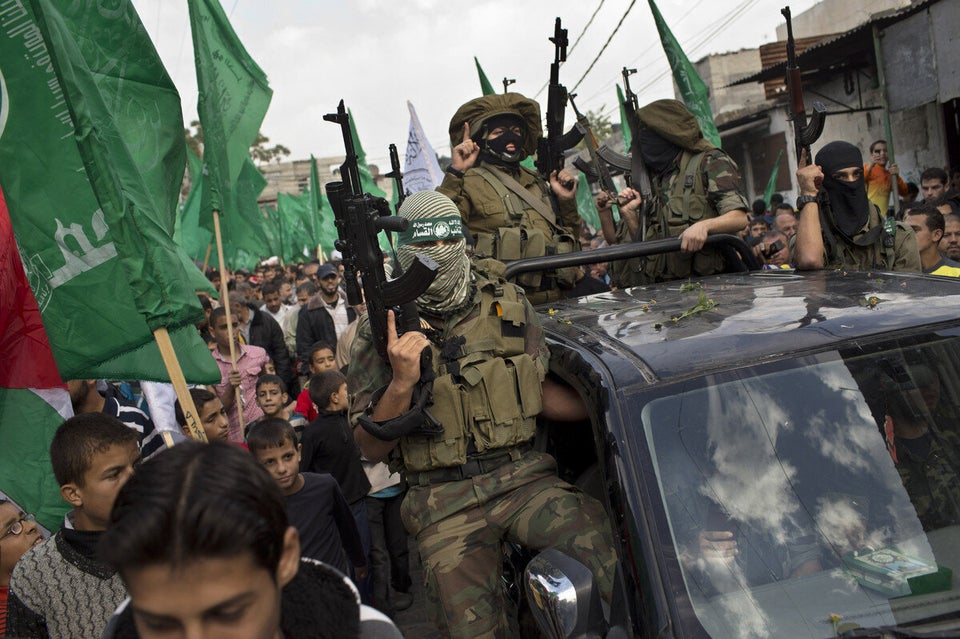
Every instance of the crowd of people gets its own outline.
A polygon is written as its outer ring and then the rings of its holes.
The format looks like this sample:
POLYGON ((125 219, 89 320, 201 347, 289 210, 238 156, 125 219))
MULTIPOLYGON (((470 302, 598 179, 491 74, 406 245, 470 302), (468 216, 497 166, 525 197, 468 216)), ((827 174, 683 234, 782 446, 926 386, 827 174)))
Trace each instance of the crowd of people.
POLYGON ((199 296, 207 318, 198 326, 221 372, 219 383, 189 390, 206 445, 191 443, 190 417, 168 384, 69 380, 74 414, 58 430, 49 449, 53 473, 71 512, 45 543, 35 520, 10 502, 0 502, 0 636, 47 637, 151 636, 199 625, 248 628, 235 636, 304 636, 295 629, 338 622, 337 630, 385 622, 413 602, 408 534, 415 538, 424 570, 428 612, 446 637, 494 637, 510 631, 499 582, 501 541, 563 549, 589 565, 609 601, 614 563, 612 531, 602 505, 557 477, 555 460, 532 446, 539 416, 564 422, 587 419, 582 398, 548 373, 549 354, 533 304, 652 282, 706 276, 730 268, 723 253, 703 245, 710 234, 740 234, 768 269, 888 269, 960 276, 960 197, 941 168, 923 171, 920 202, 904 200, 887 224, 890 189, 911 198, 879 140, 870 147, 871 163, 849 142, 831 141, 797 171, 800 196, 795 207, 781 198, 749 204, 734 160, 705 140, 694 116, 677 100, 659 100, 638 110, 633 152, 641 156, 652 177, 654 202, 645 203, 636 189, 595 195, 602 226, 589 229, 577 213, 573 174, 559 167, 546 179, 520 165, 541 137, 539 104, 511 93, 470 100, 451 119, 452 161, 438 190, 409 195, 398 212, 416 230, 398 234, 394 259, 405 269, 419 253, 438 263, 438 274, 417 303, 423 330, 398 334, 392 310, 387 319, 387 358, 377 351, 365 307, 347 300, 341 259, 283 265, 268 259, 251 271, 207 272, 217 290, 227 277, 228 299, 199 296), (525 274, 513 285, 502 278, 504 262, 666 237, 680 238, 680 253, 525 274), (331 618, 313 619, 302 598, 320 588, 331 618), (424 371, 422 352, 432 350, 432 371, 424 371), (263 586, 254 593, 244 590, 245 579, 263 586), (205 578, 221 588, 201 592, 205 578))

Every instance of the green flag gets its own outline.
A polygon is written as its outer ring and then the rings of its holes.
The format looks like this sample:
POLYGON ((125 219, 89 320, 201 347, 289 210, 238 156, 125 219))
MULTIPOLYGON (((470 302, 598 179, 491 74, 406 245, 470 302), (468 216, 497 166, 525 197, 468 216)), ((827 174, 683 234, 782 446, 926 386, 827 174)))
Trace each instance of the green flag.
POLYGON ((310 237, 304 224, 305 208, 299 197, 286 193, 278 193, 277 200, 277 212, 284 239, 284 260, 288 262, 301 262, 309 252, 309 244, 306 240, 310 237))
POLYGON ((191 178, 191 189, 180 209, 174 235, 175 240, 184 250, 190 258, 196 261, 202 261, 206 254, 206 249, 213 241, 213 235, 208 229, 200 225, 200 209, 203 177, 202 172, 202 161, 189 148, 187 154, 189 171, 191 178))
POLYGON ((478 74, 481 87, 482 95, 488 95, 496 93, 492 86, 482 68, 477 58, 474 56, 475 63, 478 74))
MULTIPOLYGON (((356 122, 352 113, 348 110, 350 117, 351 131, 355 150, 357 157, 358 170, 360 177, 361 186, 364 192, 374 196, 386 199, 386 193, 375 183, 366 161, 366 155, 361 144, 357 131, 356 122)), ((390 251, 391 247, 384 232, 377 234, 382 251, 390 251)))
POLYGON ((203 130, 205 175, 201 211, 201 223, 212 231, 212 210, 228 215, 235 214, 238 205, 235 189, 245 162, 249 157, 249 148, 256 137, 272 96, 265 74, 249 55, 235 34, 218 0, 188 0, 199 92, 198 111, 203 130))
POLYGON ((600 230, 600 220, 587 177, 585 173, 581 172, 579 176, 579 183, 576 194, 577 202, 577 207, 581 217, 586 223, 590 225, 595 232, 600 230))
POLYGON ((221 230, 224 245, 225 261, 232 268, 253 268, 259 260, 270 252, 263 229, 267 223, 257 201, 267 181, 249 155, 244 162, 234 188, 236 195, 237 207, 236 214, 223 217, 221 230))
POLYGON ((623 140, 625 154, 629 154, 632 142, 632 132, 630 128, 629 121, 626 110, 626 101, 621 88, 618 84, 617 87, 617 102, 619 106, 621 129, 623 140))
POLYGON ((768 210, 769 210, 771 198, 776 189, 776 185, 780 163, 783 153, 783 149, 781 149, 778 154, 777 158, 770 177, 764 191, 763 198, 768 210))
POLYGON ((710 109, 708 98, 708 89, 683 51, 667 25, 653 0, 647 0, 653 14, 665 53, 667 57, 675 80, 679 88, 683 101, 689 110, 696 116, 704 136, 708 141, 719 148, 722 143, 710 109))
MULTIPOLYGON (((176 201, 184 166, 184 149, 179 99, 130 3, 120 1, 111 12, 90 12, 81 4, 62 8, 51 0, 36 0, 6 13, 0 25, 0 60, 4 61, 0 95, 0 177, 29 281, 38 301, 60 374, 65 379, 100 377, 169 380, 151 332, 154 327, 168 326, 172 338, 181 333, 195 348, 204 348, 192 325, 203 313, 188 283, 192 281, 186 258, 172 242, 176 201), (45 20, 36 21, 37 9, 45 20)), ((199 367, 182 366, 189 381, 206 383, 219 379, 219 371, 207 352, 199 367)))

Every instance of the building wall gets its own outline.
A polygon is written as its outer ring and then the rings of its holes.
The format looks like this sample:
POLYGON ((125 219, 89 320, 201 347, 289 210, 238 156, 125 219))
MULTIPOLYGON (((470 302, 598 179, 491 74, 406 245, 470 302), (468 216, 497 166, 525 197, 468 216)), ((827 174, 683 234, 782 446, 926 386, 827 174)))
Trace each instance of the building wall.
MULTIPOLYGON (((806 11, 792 16, 793 30, 795 38, 844 32, 868 21, 871 15, 883 12, 887 10, 903 8, 911 4, 910 0, 823 0, 806 11)), ((784 40, 788 37, 785 22, 776 29, 777 40, 784 40)))
MULTIPOLYGON (((695 64, 698 73, 708 87, 711 110, 717 123, 721 125, 736 113, 746 110, 754 110, 765 102, 763 86, 759 84, 751 84, 731 87, 727 86, 732 82, 760 71, 761 63, 758 49, 744 49, 736 52, 712 55, 704 57, 695 64)), ((681 98, 674 87, 677 100, 681 98)))

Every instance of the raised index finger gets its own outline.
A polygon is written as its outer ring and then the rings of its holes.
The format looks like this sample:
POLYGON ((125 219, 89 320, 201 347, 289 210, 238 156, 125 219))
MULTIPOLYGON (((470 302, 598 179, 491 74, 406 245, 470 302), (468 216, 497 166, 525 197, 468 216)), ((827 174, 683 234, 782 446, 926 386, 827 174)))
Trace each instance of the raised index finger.
POLYGON ((387 310, 387 342, 388 346, 397 341, 398 337, 396 326, 395 315, 393 310, 387 310))
POLYGON ((466 142, 470 140, 470 127, 469 122, 465 122, 464 127, 464 133, 462 142, 466 142))

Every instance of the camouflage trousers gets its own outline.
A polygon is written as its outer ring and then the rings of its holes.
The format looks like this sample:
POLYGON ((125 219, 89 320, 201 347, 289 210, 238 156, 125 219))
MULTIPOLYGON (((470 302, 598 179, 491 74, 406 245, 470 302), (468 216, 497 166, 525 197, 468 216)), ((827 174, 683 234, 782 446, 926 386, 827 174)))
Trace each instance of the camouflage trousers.
POLYGON ((508 461, 494 471, 468 479, 427 486, 411 486, 401 508, 404 525, 416 537, 423 564, 428 613, 444 636, 456 638, 505 638, 511 635, 511 626, 505 612, 508 608, 500 581, 502 570, 501 541, 509 540, 535 550, 553 547, 573 556, 593 570, 604 598, 610 601, 615 563, 612 538, 607 517, 600 503, 556 476, 556 462, 548 455, 532 452, 515 461, 508 461))

